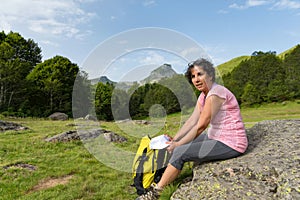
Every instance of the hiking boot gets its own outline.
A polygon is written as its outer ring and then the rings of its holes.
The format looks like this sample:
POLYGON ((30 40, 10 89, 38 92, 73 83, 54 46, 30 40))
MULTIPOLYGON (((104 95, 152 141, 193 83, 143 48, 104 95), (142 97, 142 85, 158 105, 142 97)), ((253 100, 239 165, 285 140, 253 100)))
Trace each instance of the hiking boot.
POLYGON ((158 200, 161 192, 162 190, 162 189, 157 187, 157 185, 152 184, 149 188, 147 192, 145 194, 141 195, 137 198, 135 199, 138 200, 158 200))

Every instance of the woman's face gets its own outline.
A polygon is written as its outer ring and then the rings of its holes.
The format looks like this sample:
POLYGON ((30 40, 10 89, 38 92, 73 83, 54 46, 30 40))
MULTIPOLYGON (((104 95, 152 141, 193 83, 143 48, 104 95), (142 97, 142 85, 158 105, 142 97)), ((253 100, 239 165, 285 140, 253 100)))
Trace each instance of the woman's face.
POLYGON ((205 72, 201 66, 194 66, 191 70, 191 79, 194 86, 200 91, 204 92, 208 92, 209 90, 208 84, 210 85, 212 82, 212 77, 211 77, 205 72))

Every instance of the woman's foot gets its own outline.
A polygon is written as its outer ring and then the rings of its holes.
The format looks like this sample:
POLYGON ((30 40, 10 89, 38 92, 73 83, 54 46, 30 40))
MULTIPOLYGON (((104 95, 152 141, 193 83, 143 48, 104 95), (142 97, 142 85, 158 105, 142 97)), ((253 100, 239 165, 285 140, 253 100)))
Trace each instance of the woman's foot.
POLYGON ((159 188, 157 185, 153 184, 152 184, 148 190, 147 193, 144 194, 139 196, 139 197, 135 199, 137 200, 155 200, 159 199, 160 193, 162 192, 162 188, 159 188))

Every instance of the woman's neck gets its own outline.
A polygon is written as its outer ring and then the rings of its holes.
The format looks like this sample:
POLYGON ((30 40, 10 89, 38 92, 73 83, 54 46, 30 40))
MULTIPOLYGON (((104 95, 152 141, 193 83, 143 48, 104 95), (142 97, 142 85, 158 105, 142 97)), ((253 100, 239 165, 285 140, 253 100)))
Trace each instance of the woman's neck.
POLYGON ((209 91, 210 91, 214 84, 214 82, 208 82, 207 85, 207 90, 205 90, 201 91, 205 94, 206 97, 209 91))

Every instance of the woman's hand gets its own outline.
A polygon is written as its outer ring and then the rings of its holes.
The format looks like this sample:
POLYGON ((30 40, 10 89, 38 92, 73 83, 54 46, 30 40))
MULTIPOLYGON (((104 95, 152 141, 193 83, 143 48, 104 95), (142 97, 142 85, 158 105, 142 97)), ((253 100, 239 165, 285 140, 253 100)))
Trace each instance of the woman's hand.
POLYGON ((173 140, 169 142, 166 143, 170 145, 167 147, 167 151, 170 153, 172 153, 174 149, 178 146, 179 146, 178 142, 177 142, 173 140))

